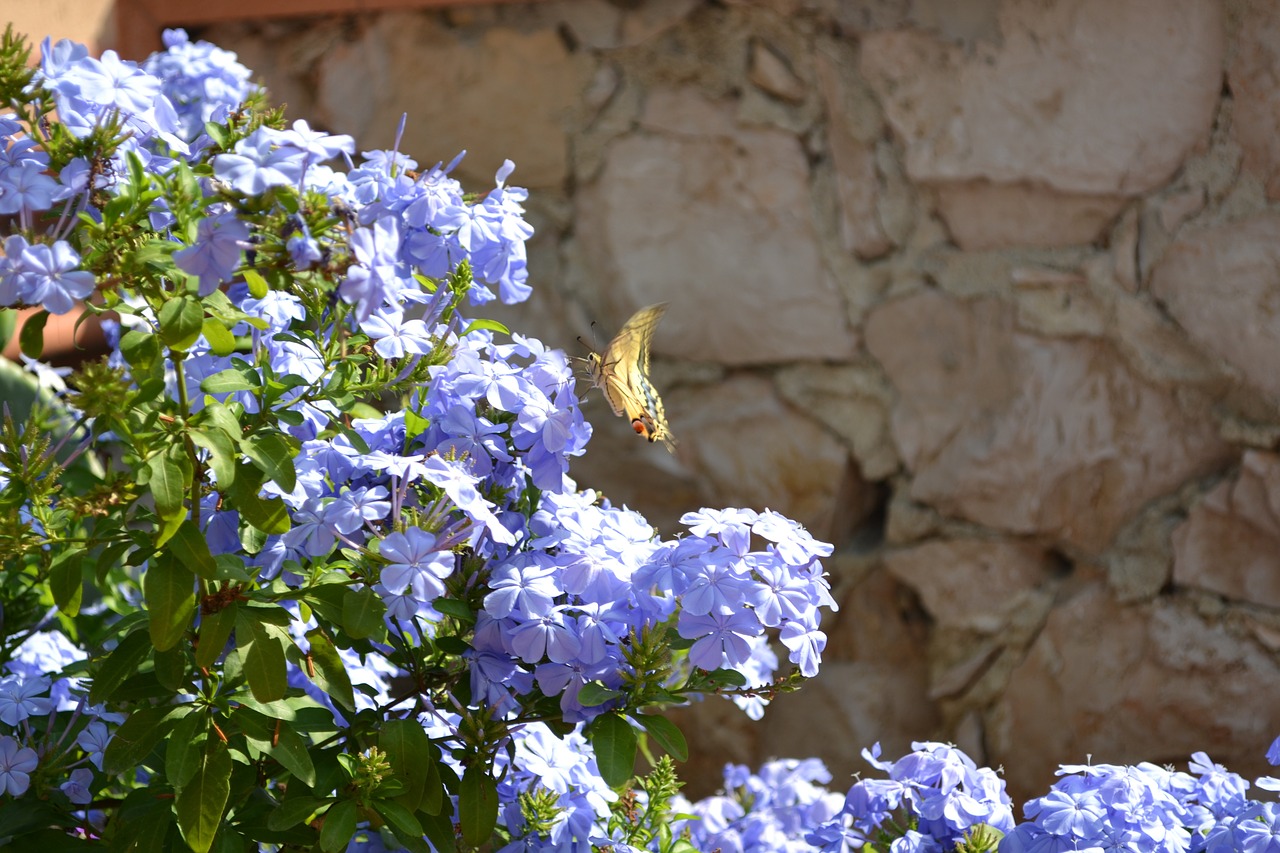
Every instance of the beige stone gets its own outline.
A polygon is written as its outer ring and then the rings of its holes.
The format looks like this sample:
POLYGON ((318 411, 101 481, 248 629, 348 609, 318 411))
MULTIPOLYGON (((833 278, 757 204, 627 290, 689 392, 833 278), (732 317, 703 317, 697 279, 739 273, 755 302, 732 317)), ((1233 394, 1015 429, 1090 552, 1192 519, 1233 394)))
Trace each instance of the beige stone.
POLYGON ((1143 761, 1175 763, 1184 768, 1190 753, 1201 750, 1248 778, 1269 769, 1262 757, 1280 722, 1280 667, 1271 656, 1231 632, 1223 618, 1202 616, 1178 600, 1164 599, 1145 605, 1117 606, 1102 585, 1091 585, 1056 607, 986 721, 991 763, 1004 765, 1010 794, 1017 801, 1043 793, 1053 781, 1057 762, 1125 763, 1143 761))
POLYGON ((1234 109, 1232 131, 1243 150, 1245 168, 1257 176, 1265 184, 1267 196, 1273 200, 1280 199, 1280 8, 1269 2, 1249 2, 1240 4, 1242 10, 1235 50, 1227 69, 1234 109))
POLYGON ((977 250, 1018 246, 1047 247, 1068 246, 1096 241, 1125 205, 1125 197, 1112 195, 1065 193, 1024 184, 994 184, 983 182, 940 183, 937 188, 938 210, 956 244, 963 249, 977 250))
POLYGON ((621 45, 635 45, 655 38, 675 27, 691 13, 698 5, 698 0, 651 0, 628 7, 628 12, 623 19, 621 45))
MULTIPOLYGON (((1225 49, 1221 7, 1217 0, 1072 0, 1048 4, 1019 0, 1006 0, 999 8, 1000 40, 984 40, 967 49, 917 30, 870 32, 862 40, 862 70, 882 101, 888 121, 906 149, 906 170, 913 179, 932 184, 984 181, 1003 186, 1030 184, 1060 193, 1065 199, 1047 195, 1038 207, 1071 228, 1057 239, 1089 240, 1090 225, 1105 226, 1104 209, 1119 212, 1115 197, 1136 195, 1161 185, 1174 173, 1188 153, 1207 139, 1217 104, 1225 49)), ((1055 237, 1036 220, 1018 220, 1020 205, 1006 205, 1003 218, 993 209, 981 227, 967 224, 958 201, 942 211, 958 241, 1040 242, 1055 237)))
POLYGON ((1044 335, 1101 337, 1107 327, 1107 310, 1103 302, 1094 295, 1085 276, 1080 272, 1059 270, 1046 267, 1025 266, 1014 268, 1011 272, 1017 303, 1018 327, 1044 335))
POLYGON ((783 100, 798 103, 806 98, 806 86, 775 48, 759 40, 755 40, 752 44, 748 72, 748 79, 763 91, 783 100))
POLYGON ((1196 344, 1229 364, 1246 382, 1280 403, 1280 313, 1280 214, 1263 214, 1196 232, 1170 245, 1152 275, 1150 289, 1196 344))
POLYGON ((1034 589, 1053 574, 1054 566, 1042 547, 1030 544, 997 540, 956 539, 928 542, 908 549, 890 552, 885 557, 885 566, 889 572, 920 595, 922 603, 937 625, 948 628, 958 628, 992 634, 1004 628, 1009 613, 1023 606, 1023 594, 1034 589))
POLYGON ((801 522, 818 538, 828 538, 834 524, 858 517, 866 511, 869 493, 852 468, 847 450, 818 423, 781 403, 767 380, 741 375, 714 386, 677 389, 667 395, 666 405, 672 424, 680 424, 680 459, 693 474, 706 506, 746 506, 758 509, 772 508, 801 522), (844 497, 851 477, 856 484, 854 496, 844 497))
POLYGON ((1131 373, 1111 345, 1095 340, 1045 339, 1015 331, 1011 309, 991 297, 964 302, 933 292, 889 302, 869 315, 866 331, 868 349, 882 364, 899 397, 891 418, 897 445, 914 476, 910 496, 950 514, 1011 533, 1042 533, 1093 553, 1105 548, 1120 525, 1148 501, 1222 464, 1229 452, 1207 418, 1196 419, 1184 413, 1172 394, 1131 373))
POLYGON ((889 413, 893 393, 878 367, 868 364, 841 366, 806 364, 780 370, 775 378, 778 391, 784 399, 816 418, 843 440, 858 462, 864 477, 870 480, 884 479, 900 466, 889 428, 889 413))
POLYGON ((401 116, 407 112, 409 117, 401 147, 425 164, 451 159, 460 149, 469 151, 458 172, 468 185, 483 187, 507 158, 518 164, 511 183, 532 188, 559 188, 568 174, 568 123, 580 106, 595 69, 590 58, 569 53, 551 28, 524 33, 502 28, 487 29, 475 42, 466 42, 428 15, 380 14, 353 40, 338 43, 318 61, 316 71, 318 95, 313 123, 356 136, 358 150, 392 145, 401 116))
POLYGON ((740 364, 797 360, 841 360, 852 356, 856 342, 840 292, 823 262, 808 186, 808 164, 797 138, 778 130, 737 128, 728 109, 688 91, 651 96, 642 123, 655 132, 625 136, 610 146, 598 181, 577 192, 577 244, 582 253, 581 273, 591 281, 602 321, 620 324, 635 308, 661 300, 673 305, 655 337, 655 351, 682 358, 740 364))
POLYGON ((841 240, 845 250, 864 260, 879 257, 893 248, 894 243, 887 235, 879 219, 880 181, 876 164, 875 138, 881 125, 878 114, 866 104, 862 89, 848 79, 856 70, 818 52, 815 65, 819 87, 827 110, 827 140, 836 175, 836 186, 840 207, 841 240))
POLYGON ((1280 455, 1249 450, 1243 456, 1239 473, 1233 480, 1221 483, 1192 508, 1186 520, 1173 533, 1173 576, 1175 583, 1209 591, 1233 600, 1269 608, 1280 608, 1280 455))

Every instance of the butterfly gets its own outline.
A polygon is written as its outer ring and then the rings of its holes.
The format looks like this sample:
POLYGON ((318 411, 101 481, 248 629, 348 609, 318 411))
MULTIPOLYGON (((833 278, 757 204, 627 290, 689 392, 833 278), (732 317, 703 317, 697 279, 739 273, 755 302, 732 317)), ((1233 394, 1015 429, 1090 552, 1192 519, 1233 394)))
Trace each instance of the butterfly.
POLYGON ((668 449, 674 453, 675 441, 668 429, 662 402, 648 376, 650 341, 654 330, 667 308, 667 303, 659 303, 639 310, 629 319, 601 353, 591 352, 586 359, 592 385, 602 390, 615 415, 627 417, 636 433, 647 438, 649 442, 664 441, 668 449))

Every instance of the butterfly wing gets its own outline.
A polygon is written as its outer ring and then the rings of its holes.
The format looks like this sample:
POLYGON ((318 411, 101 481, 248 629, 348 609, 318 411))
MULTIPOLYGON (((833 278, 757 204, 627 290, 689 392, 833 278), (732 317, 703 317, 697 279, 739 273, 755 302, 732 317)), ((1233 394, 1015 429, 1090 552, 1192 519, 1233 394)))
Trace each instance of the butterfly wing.
POLYGON ((648 376, 650 343, 654 329, 666 310, 666 303, 660 303, 642 309, 630 318, 601 354, 590 356, 588 360, 593 384, 603 391, 615 415, 625 415, 630 421, 634 430, 651 442, 663 440, 671 450, 674 441, 667 427, 663 405, 648 376))

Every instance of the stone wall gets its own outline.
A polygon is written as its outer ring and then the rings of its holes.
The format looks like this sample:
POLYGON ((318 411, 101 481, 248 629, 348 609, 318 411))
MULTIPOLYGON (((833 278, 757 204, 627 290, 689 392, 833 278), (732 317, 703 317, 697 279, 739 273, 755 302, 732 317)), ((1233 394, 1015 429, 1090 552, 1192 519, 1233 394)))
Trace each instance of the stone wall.
POLYGON ((683 717, 699 756, 694 777, 728 759, 754 763, 773 755, 822 755, 839 775, 859 768, 858 749, 880 739, 892 755, 914 739, 950 739, 1004 771, 1017 798, 1045 790, 1056 762, 1179 762, 1198 749, 1244 773, 1262 770, 1261 754, 1280 729, 1280 70, 1280 8, 1268 0, 636 0, 566 1, 224 27, 200 34, 240 53, 296 116, 356 137, 363 148, 389 146, 402 111, 411 117, 403 148, 429 163, 469 148, 462 177, 482 189, 505 156, 533 192, 532 301, 502 318, 572 352, 596 320, 601 341, 637 307, 664 299, 673 305, 657 335, 654 375, 681 446, 675 457, 639 441, 592 396, 596 437, 575 475, 674 531, 680 513, 703 504, 769 506, 795 516, 839 547, 830 567, 839 601, 822 675, 754 725, 720 702, 683 717))

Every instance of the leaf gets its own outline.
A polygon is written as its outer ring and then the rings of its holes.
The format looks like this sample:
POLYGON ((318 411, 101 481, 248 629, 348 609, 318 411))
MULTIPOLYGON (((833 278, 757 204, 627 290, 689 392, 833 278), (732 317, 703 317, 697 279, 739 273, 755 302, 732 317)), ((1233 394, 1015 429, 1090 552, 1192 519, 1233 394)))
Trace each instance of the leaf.
POLYGON ((664 716, 652 714, 637 715, 636 719, 662 749, 677 761, 683 762, 688 760, 688 748, 686 739, 677 725, 664 716))
POLYGON ((200 764, 204 743, 209 727, 209 719, 208 714, 194 710, 176 724, 166 742, 165 774, 171 785, 180 789, 192 779, 200 764))
POLYGON ((284 492, 292 492, 296 485, 296 475, 293 460, 294 449, 282 433, 271 431, 254 434, 241 440, 240 445, 242 452, 272 481, 278 484, 284 492))
POLYGON ((464 338, 472 332, 478 330, 485 330, 497 332, 506 335, 510 334, 509 329, 504 325, 496 320, 488 319, 478 319, 470 322, 466 329, 460 336, 464 338))
POLYGON ((262 473, 247 462, 237 466, 234 482, 229 484, 227 492, 232 507, 240 512, 242 520, 266 534, 282 534, 288 532, 290 525, 289 515, 282 500, 278 498, 266 499, 259 497, 257 493, 262 481, 262 473))
POLYGON ((209 549, 206 538, 195 521, 187 519, 179 526, 177 531, 167 544, 176 559, 183 565, 203 578, 211 580, 216 576, 217 566, 209 549))
POLYGON ((448 812, 432 815, 426 815, 421 821, 425 834, 437 851, 448 851, 457 849, 457 842, 451 816, 448 812))
POLYGON ((466 603, 455 599, 440 597, 432 602, 433 607, 442 614, 450 616, 466 624, 473 624, 476 619, 476 615, 466 603))
POLYGON ((200 384, 200 389, 207 394, 222 394, 246 391, 257 391, 261 385, 261 380, 254 371, 232 367, 206 377, 200 384))
POLYGON ((234 602, 227 607, 215 613, 201 615, 195 659, 196 666, 207 669, 212 666, 225 648, 235 623, 237 606, 234 602))
POLYGON ((270 812, 267 817, 267 825, 270 830, 281 831, 291 828, 305 820, 332 800, 306 796, 297 796, 283 801, 270 812))
POLYGON ((261 621, 246 608, 239 608, 236 613, 236 643, 243 657, 244 671, 254 698, 260 702, 270 702, 280 699, 284 696, 287 685, 284 641, 269 634, 261 621))
POLYGON ((424 832, 423 828, 413 812, 397 802, 386 800, 374 800, 373 805, 374 810, 383 817, 399 841, 411 850, 431 853, 422 840, 424 832))
POLYGON ((198 340, 202 331, 204 314, 203 307, 199 300, 185 295, 169 299, 161 308, 158 314, 160 340, 174 350, 185 351, 198 340))
POLYGON ((276 731, 275 743, 268 748, 267 752, 299 780, 311 788, 315 783, 315 769, 308 751, 308 746, 301 736, 286 723, 281 720, 276 731))
POLYGON ((244 269, 243 274, 244 278, 249 287, 250 295, 257 299, 262 299, 269 293, 269 287, 267 281, 260 273, 252 269, 244 269))
POLYGON ((382 600, 371 588, 366 587, 360 590, 348 589, 343 598, 343 608, 342 627, 353 639, 377 638, 385 634, 385 624, 383 620, 386 608, 382 600))
POLYGON ((158 682, 169 691, 177 693, 185 686, 188 660, 180 645, 164 651, 155 650, 153 656, 155 674, 158 682))
POLYGON ((84 588, 83 573, 83 560, 85 553, 80 546, 69 547, 57 556, 50 567, 49 584, 55 603, 60 611, 68 616, 75 617, 79 612, 84 588))
POLYGON ((596 758, 601 777, 610 787, 620 788, 633 776, 638 744, 634 728, 617 712, 598 716, 587 730, 596 758))
POLYGON ((152 646, 147 631, 135 630, 124 637, 106 658, 92 680, 89 695, 90 704, 99 704, 111 698, 117 689, 127 678, 135 673, 142 662, 151 654, 152 646))
POLYGON ((340 800, 325 813, 319 840, 320 848, 328 853, 337 853, 346 849, 356 829, 357 819, 357 804, 350 800, 340 800))
POLYGON ((202 332, 214 354, 220 356, 226 356, 235 351, 236 345, 235 338, 223 323, 212 317, 205 317, 202 322, 202 332))
POLYGON ((143 578, 144 595, 149 613, 150 637, 155 648, 163 651, 172 648, 179 641, 190 626, 195 610, 194 574, 174 560, 171 555, 161 552, 151 560, 143 578))
POLYGON ((421 725, 414 719, 393 719, 385 722, 378 738, 379 748, 385 753, 398 781, 404 785, 404 792, 395 798, 399 804, 411 811, 417 811, 422 805, 434 759, 430 741, 421 725))
POLYGON ((498 808, 497 784, 484 765, 472 763, 464 772, 460 787, 458 799, 459 817, 463 840, 471 846, 479 846, 489 839, 496 824, 498 808))
POLYGON ((226 433, 217 427, 205 428, 194 427, 188 433, 193 443, 209 452, 208 464, 212 471, 219 487, 226 490, 234 480, 236 468, 237 453, 234 442, 226 433))
POLYGON ((589 707, 603 704, 612 699, 622 696, 620 691, 609 688, 598 682, 592 681, 584 684, 578 695, 578 701, 581 705, 589 707))
POLYGON ((103 772, 113 776, 137 767, 172 726, 171 716, 180 713, 179 706, 154 706, 135 710, 125 722, 119 727, 107 746, 103 756, 103 772))
POLYGON ((190 461, 181 445, 172 444, 165 447, 162 451, 151 456, 139 471, 139 482, 148 486, 153 496, 157 514, 163 518, 168 519, 184 512, 183 501, 191 473, 190 461))
POLYGON ((232 763, 228 748, 217 738, 207 738, 195 771, 190 780, 177 794, 175 810, 179 826, 185 840, 195 853, 208 853, 220 826, 230 791, 232 763))
POLYGON ((305 635, 310 643, 310 654, 314 676, 309 669, 308 674, 317 685, 340 705, 348 710, 355 711, 354 693, 349 675, 336 648, 321 628, 314 628, 305 635))
POLYGON ((25 320, 19 332, 19 343, 21 353, 32 359, 39 359, 43 353, 43 332, 47 321, 50 316, 48 310, 40 310, 28 316, 25 320))

